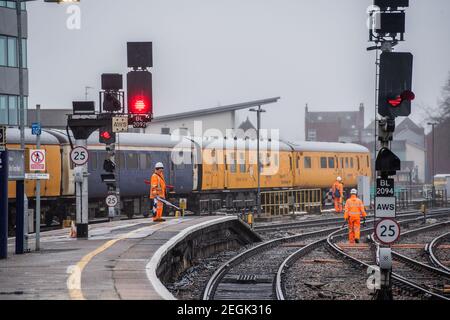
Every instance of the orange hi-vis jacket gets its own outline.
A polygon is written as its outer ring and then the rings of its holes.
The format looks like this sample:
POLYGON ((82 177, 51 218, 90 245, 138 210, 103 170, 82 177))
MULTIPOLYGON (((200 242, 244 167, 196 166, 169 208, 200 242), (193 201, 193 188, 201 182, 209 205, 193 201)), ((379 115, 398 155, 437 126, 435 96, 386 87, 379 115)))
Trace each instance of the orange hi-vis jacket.
POLYGON ((350 218, 348 217, 362 217, 364 218, 368 215, 365 211, 364 205, 362 201, 355 196, 357 195, 352 195, 350 199, 348 199, 345 205, 345 209, 344 218, 346 220, 350 218))
POLYGON ((154 173, 151 178, 150 199, 154 199, 158 196, 162 198, 165 198, 166 194, 166 184, 163 176, 160 175, 156 173, 154 173))
POLYGON ((336 189, 338 189, 340 193, 340 198, 343 198, 343 184, 341 182, 337 181, 336 180, 332 187, 332 197, 335 198, 335 193, 336 189))

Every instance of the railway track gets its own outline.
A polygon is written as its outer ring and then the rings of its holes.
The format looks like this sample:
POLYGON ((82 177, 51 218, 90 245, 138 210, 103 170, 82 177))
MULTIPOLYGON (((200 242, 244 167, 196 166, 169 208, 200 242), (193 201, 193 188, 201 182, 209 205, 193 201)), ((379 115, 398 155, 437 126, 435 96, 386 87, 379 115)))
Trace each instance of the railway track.
MULTIPOLYGON (((287 285, 288 271, 294 270, 290 272, 289 281, 293 275, 294 278, 289 286, 289 291, 297 293, 289 295, 301 296, 302 299, 314 299, 321 298, 336 299, 343 298, 347 299, 352 296, 355 299, 372 299, 365 285, 367 278, 366 274, 359 271, 359 269, 375 264, 373 260, 375 253, 374 249, 361 251, 359 245, 355 247, 359 256, 357 258, 348 254, 336 245, 336 247, 332 246, 330 238, 339 233, 341 240, 346 242, 347 234, 347 228, 336 231, 300 249, 287 258, 280 266, 278 270, 275 282, 276 296, 278 300, 286 300, 288 295, 287 292, 287 285), (321 269, 321 263, 341 263, 345 264, 331 269, 321 269), (331 258, 336 256, 336 250, 342 251, 344 260, 334 262, 331 258), (348 263, 356 264, 358 268, 349 268, 344 265, 348 263), (311 261, 316 263, 313 268, 309 266, 311 261), (306 282, 306 278, 315 280, 315 282, 306 282), (298 263, 301 259, 301 269, 298 263), (300 273, 303 278, 298 277, 300 273), (305 260, 308 256, 310 260, 305 260)), ((405 225, 413 223, 420 223, 420 219, 416 218, 411 218, 401 221, 401 224, 405 225)), ((363 229, 361 234, 370 232, 371 228, 363 229)))
MULTIPOLYGON (((444 264, 440 258, 438 253, 437 252, 440 245, 442 243, 449 240, 450 238, 450 232, 449 232, 435 238, 427 245, 425 249, 428 252, 429 256, 430 261, 431 259, 432 264, 439 268, 448 272, 450 272, 450 268, 449 268, 445 265, 444 264)), ((448 250, 446 256, 448 262, 448 250)))
MULTIPOLYGON (((329 235, 344 230, 341 226, 335 226, 330 228, 279 238, 265 242, 238 255, 225 263, 220 267, 216 271, 209 280, 203 293, 203 300, 237 299, 254 300, 276 299, 280 297, 279 293, 280 283, 277 279, 280 273, 280 265, 289 265, 284 261, 297 251, 299 247, 306 252, 313 249, 327 240, 329 235)), ((417 212, 406 213, 402 216, 409 219, 403 223, 421 221, 417 212)), ((436 210, 431 216, 438 216, 449 213, 448 211, 436 210)), ((370 226, 375 221, 366 221, 370 226)), ((333 219, 335 224, 338 223, 337 219, 333 219)), ((314 226, 314 224, 309 223, 308 226, 314 226)), ((338 224, 342 223, 341 217, 338 224)))
MULTIPOLYGON (((394 250, 392 252, 392 257, 396 264, 394 268, 396 274, 409 280, 413 279, 414 283, 428 291, 445 296, 445 290, 450 284, 450 272, 427 264, 423 257, 426 245, 424 244, 420 248, 408 249, 409 253, 407 255, 394 250)), ((446 221, 408 231, 401 234, 402 239, 418 236, 419 237, 425 234, 440 232, 444 229, 450 226, 450 222, 446 221)), ((379 246, 372 234, 370 240, 377 246, 379 246)))

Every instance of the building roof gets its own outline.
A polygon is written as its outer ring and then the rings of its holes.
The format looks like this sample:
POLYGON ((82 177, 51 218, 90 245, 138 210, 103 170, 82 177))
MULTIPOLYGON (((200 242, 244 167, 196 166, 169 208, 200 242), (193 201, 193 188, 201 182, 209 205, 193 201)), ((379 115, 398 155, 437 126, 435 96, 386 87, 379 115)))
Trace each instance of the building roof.
POLYGON ((267 99, 248 102, 236 104, 205 109, 200 109, 193 111, 163 116, 155 117, 151 122, 164 122, 173 120, 177 120, 181 119, 214 114, 228 112, 260 106, 270 104, 277 103, 280 97, 273 98, 267 99))

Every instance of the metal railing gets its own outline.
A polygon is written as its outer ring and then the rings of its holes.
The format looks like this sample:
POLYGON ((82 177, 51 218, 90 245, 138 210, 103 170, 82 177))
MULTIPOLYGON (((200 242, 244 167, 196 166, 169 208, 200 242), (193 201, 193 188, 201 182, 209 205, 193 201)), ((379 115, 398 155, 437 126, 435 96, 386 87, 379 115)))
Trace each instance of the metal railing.
POLYGON ((293 214, 296 212, 314 212, 322 210, 322 194, 321 189, 305 189, 301 190, 286 190, 262 192, 261 195, 261 205, 263 214, 271 216, 275 216, 293 214))

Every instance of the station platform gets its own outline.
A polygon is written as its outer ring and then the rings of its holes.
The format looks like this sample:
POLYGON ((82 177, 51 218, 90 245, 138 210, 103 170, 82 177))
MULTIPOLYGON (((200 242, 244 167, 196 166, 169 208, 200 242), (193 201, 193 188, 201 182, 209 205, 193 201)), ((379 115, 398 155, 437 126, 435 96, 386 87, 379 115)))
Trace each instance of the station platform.
MULTIPOLYGON (((156 276, 156 270, 161 259, 173 245, 196 230, 236 220, 236 216, 204 216, 198 217, 168 218, 166 222, 154 223, 150 218, 124 221, 117 221, 89 226, 89 240, 80 240, 69 237, 69 229, 50 231, 41 234, 41 250, 20 255, 14 255, 14 239, 10 239, 8 259, 0 260, 0 300, 66 300, 129 299, 138 300, 143 299, 156 300, 173 298, 156 276)), ((35 249, 34 234, 28 243, 30 248, 35 249)))

